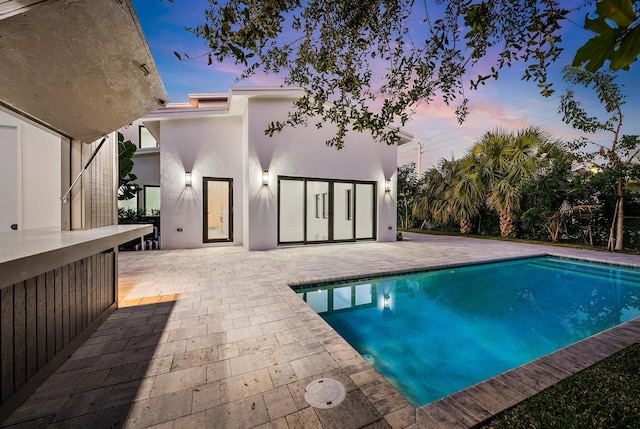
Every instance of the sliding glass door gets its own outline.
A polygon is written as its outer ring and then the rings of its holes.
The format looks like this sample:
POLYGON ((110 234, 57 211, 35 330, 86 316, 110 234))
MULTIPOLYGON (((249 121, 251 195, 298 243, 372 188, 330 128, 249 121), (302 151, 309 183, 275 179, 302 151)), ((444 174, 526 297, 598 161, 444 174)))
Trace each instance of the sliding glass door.
POLYGON ((203 177, 204 211, 203 242, 228 242, 233 241, 233 193, 232 191, 233 179, 222 179, 203 177))
POLYGON ((312 243, 346 241, 353 241, 357 239, 375 239, 375 183, 353 181, 287 177, 280 177, 279 181, 278 244, 297 243, 312 243))

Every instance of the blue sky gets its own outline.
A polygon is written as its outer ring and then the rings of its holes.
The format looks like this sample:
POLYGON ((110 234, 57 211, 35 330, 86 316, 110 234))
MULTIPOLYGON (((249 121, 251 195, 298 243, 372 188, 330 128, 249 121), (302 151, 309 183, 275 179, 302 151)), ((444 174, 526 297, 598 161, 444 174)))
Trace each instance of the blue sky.
MULTIPOLYGON (((458 125, 454 112, 455 106, 445 106, 441 101, 421 105, 404 129, 415 135, 415 140, 423 144, 422 166, 424 170, 437 163, 439 158, 461 157, 477 137, 497 127, 515 130, 531 125, 541 126, 557 138, 572 140, 582 134, 563 123, 558 113, 559 97, 564 87, 560 77, 562 67, 571 63, 575 50, 592 35, 572 22, 566 21, 562 31, 565 51, 559 61, 551 67, 549 77, 557 92, 550 98, 542 97, 534 83, 520 80, 522 68, 518 66, 502 71, 499 80, 490 82, 477 91, 468 91, 470 113, 463 125, 458 125)), ((132 0, 171 102, 186 102, 190 93, 226 93, 231 86, 269 85, 278 86, 283 82, 275 75, 257 75, 248 80, 237 82, 236 78, 243 70, 231 62, 207 64, 206 57, 195 58, 209 51, 204 41, 185 31, 186 27, 195 26, 204 20, 204 11, 207 5, 207 0, 175 0, 171 2, 156 0, 132 0), (192 60, 179 61, 173 51, 188 53, 192 60)), ((635 62, 629 72, 621 71, 618 78, 628 96, 624 109, 623 134, 640 134, 640 63, 635 62)), ((418 161, 418 146, 414 143, 398 147, 398 165, 418 161)), ((598 102, 592 93, 578 97, 586 108, 599 109, 598 102)), ((610 145, 611 137, 607 133, 588 137, 606 146, 610 145)), ((580 12, 571 17, 573 22, 583 24, 585 12, 580 12)), ((563 3, 566 8, 579 1, 571 0, 563 3)))

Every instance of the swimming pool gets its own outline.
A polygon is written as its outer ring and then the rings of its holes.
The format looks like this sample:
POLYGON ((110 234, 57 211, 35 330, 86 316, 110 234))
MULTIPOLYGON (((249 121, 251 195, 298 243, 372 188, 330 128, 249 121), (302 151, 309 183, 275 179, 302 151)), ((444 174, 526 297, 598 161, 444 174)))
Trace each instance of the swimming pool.
POLYGON ((426 404, 530 361, 640 315, 640 269, 555 257, 539 257, 431 271, 312 287, 295 287, 296 292, 416 407, 426 404))

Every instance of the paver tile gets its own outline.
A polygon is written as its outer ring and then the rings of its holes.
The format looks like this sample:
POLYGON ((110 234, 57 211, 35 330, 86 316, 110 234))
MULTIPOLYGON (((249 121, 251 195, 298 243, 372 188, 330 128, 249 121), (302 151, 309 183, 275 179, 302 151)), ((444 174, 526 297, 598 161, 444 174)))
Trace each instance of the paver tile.
POLYGON ((128 419, 127 427, 143 428, 166 422, 180 418, 191 414, 192 396, 192 388, 168 394, 151 398, 133 403, 128 419))
POLYGON ((338 367, 338 365, 328 352, 325 352, 309 356, 292 361, 290 363, 297 377, 301 379, 327 371, 338 367))
POLYGON ((206 411, 206 427, 224 429, 238 429, 253 428, 269 421, 269 416, 262 395, 258 394, 212 408, 206 411))
POLYGON ((213 382, 197 386, 193 389, 193 397, 192 412, 203 411, 218 406, 222 404, 221 397, 221 387, 219 381, 213 382))
POLYGON ((229 359, 231 370, 231 375, 234 376, 254 371, 260 369, 274 366, 277 362, 271 350, 257 350, 251 354, 243 355, 229 359))
POLYGON ((206 380, 206 367, 196 367, 174 371, 156 376, 151 395, 153 397, 165 395, 176 392, 203 384, 206 380))
POLYGON ((323 427, 313 408, 309 407, 302 410, 292 414, 286 416, 286 420, 288 424, 290 429, 323 429, 323 427))
POLYGON ((111 390, 111 387, 96 389, 91 391, 78 393, 70 396, 56 415, 53 421, 59 421, 99 411, 105 401, 111 390))
POLYGON ((275 388, 266 369, 262 369, 257 371, 247 373, 233 377, 223 379, 221 382, 222 404, 227 403, 263 392, 275 388))
POLYGON ((380 414, 360 390, 356 390, 348 393, 345 399, 341 404, 334 408, 328 409, 316 409, 315 411, 324 428, 358 429, 377 421, 383 417, 380 414))
POLYGON ((275 420, 297 411, 298 410, 294 402, 289 390, 286 386, 283 386, 264 392, 263 396, 270 419, 275 420))

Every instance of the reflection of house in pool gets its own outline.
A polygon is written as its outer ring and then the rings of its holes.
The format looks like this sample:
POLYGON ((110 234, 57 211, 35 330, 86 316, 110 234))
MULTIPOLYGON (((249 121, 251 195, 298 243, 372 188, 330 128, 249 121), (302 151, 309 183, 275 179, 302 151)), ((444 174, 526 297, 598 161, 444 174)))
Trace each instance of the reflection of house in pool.
MULTIPOLYGON (((189 103, 170 104, 151 113, 120 131, 141 148, 134 159, 134 170, 146 192, 134 204, 139 208, 148 209, 161 202, 162 248, 190 248, 217 245, 242 245, 250 250, 270 249, 280 245, 363 240, 394 241, 396 237, 396 204, 395 200, 397 145, 390 146, 374 141, 370 134, 353 132, 347 134, 344 148, 339 151, 323 143, 336 134, 333 125, 287 128, 271 137, 264 134, 271 121, 285 120, 295 100, 304 93, 298 88, 232 88, 228 94, 191 94, 189 103)), ((411 140, 411 135, 402 132, 400 145, 411 140)))
POLYGON ((0 82, 0 182, 0 307, 2 315, 0 326, 0 421, 4 418, 35 390, 117 307, 117 246, 151 231, 151 226, 117 225, 116 195, 118 182, 117 165, 117 141, 113 131, 164 104, 167 96, 130 1, 18 1, 0 1, 0 82), (70 193, 66 204, 60 198, 87 164, 86 172, 70 193), (87 163, 104 135, 110 135, 91 163, 87 163))
POLYGON ((381 310, 389 310, 391 305, 392 297, 393 293, 391 291, 385 292, 384 288, 380 288, 377 283, 360 283, 358 284, 350 284, 338 285, 330 287, 319 287, 305 288, 293 287, 296 292, 313 310, 319 314, 326 315, 339 312, 351 311, 360 309, 377 307, 381 310))

